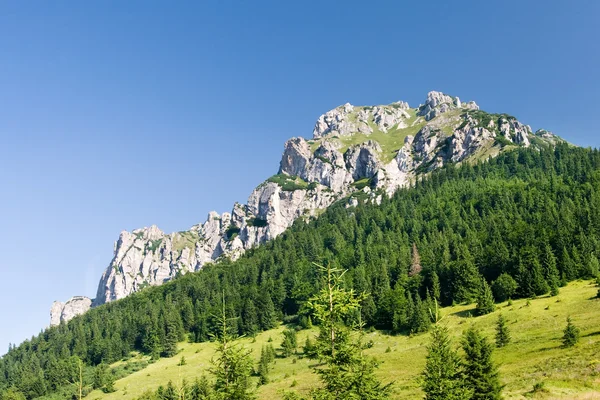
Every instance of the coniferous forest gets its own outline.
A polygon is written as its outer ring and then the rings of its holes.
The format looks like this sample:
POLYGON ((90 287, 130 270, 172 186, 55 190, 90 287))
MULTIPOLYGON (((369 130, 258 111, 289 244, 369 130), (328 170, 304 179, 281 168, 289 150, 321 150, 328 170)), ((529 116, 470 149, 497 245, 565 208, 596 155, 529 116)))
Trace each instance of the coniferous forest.
MULTIPOLYGON (((475 165, 448 166, 383 200, 380 205, 364 204, 346 208, 347 201, 340 201, 315 219, 295 222, 293 227, 273 241, 248 251, 238 261, 220 260, 196 273, 187 274, 161 286, 148 288, 124 299, 95 308, 65 324, 48 329, 17 347, 12 347, 0 361, 0 393, 32 399, 60 391, 64 386, 86 381, 86 387, 104 386, 102 374, 107 365, 123 358, 133 351, 139 351, 156 358, 174 356, 180 340, 207 341, 219 335, 223 318, 230 322, 228 329, 236 335, 249 335, 272 328, 281 321, 305 326, 318 320, 308 303, 323 290, 324 272, 313 263, 348 272, 341 276, 343 288, 370 295, 360 297, 360 315, 355 317, 367 326, 397 334, 413 334, 428 331, 437 318, 429 311, 440 305, 477 302, 477 313, 484 314, 493 310, 493 303, 517 297, 528 298, 546 294, 558 295, 561 286, 574 279, 597 277, 600 263, 596 257, 600 248, 600 151, 563 145, 543 150, 519 149, 475 165)), ((472 331, 463 344, 476 358, 487 352, 490 345, 472 331)))

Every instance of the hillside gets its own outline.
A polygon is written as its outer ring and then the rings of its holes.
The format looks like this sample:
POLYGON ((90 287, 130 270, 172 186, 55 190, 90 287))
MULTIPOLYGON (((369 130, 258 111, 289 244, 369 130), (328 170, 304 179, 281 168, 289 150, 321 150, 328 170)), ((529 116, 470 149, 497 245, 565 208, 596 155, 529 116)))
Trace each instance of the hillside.
POLYGON ((483 111, 473 102, 463 102, 458 98, 438 92, 429 92, 424 104, 412 108, 405 102, 400 101, 388 105, 370 106, 342 105, 320 116, 315 124, 312 139, 292 138, 285 143, 278 173, 257 186, 250 195, 246 204, 235 204, 230 212, 221 214, 210 212, 205 223, 195 225, 188 231, 166 234, 155 226, 122 233, 115 244, 114 256, 100 279, 96 299, 75 296, 65 303, 54 302, 51 312, 51 325, 57 325, 87 311, 90 307, 123 298, 148 286, 160 285, 178 275, 199 270, 206 264, 225 257, 237 260, 245 251, 275 238, 291 226, 296 219, 319 215, 328 207, 341 199, 355 206, 357 196, 379 204, 384 194, 390 196, 399 189, 447 164, 479 161, 518 148, 544 148, 563 141, 545 129, 533 133, 529 127, 508 114, 491 114, 483 111))
POLYGON ((327 263, 349 271, 344 276, 347 287, 372 294, 362 305, 361 318, 368 326, 401 335, 417 334, 426 330, 428 325, 414 325, 414 313, 432 304, 432 298, 445 305, 472 303, 480 289, 482 277, 491 284, 497 301, 502 302, 508 296, 515 298, 532 298, 558 292, 568 282, 597 276, 600 264, 597 255, 600 249, 600 152, 561 144, 547 149, 525 148, 507 152, 485 162, 446 166, 410 187, 397 190, 391 198, 383 196, 380 204, 374 204, 368 195, 355 197, 358 205, 349 207, 346 199, 336 202, 317 218, 298 222, 274 240, 250 250, 235 261, 225 259, 157 287, 149 287, 124 299, 96 307, 83 315, 50 329, 10 350, 0 361, 0 391, 13 386, 29 399, 69 392, 79 360, 84 363, 86 391, 92 386, 91 378, 102 366, 128 357, 134 351, 157 357, 172 356, 171 339, 206 342, 217 327, 213 316, 218 313, 224 292, 229 317, 234 318, 237 333, 251 336, 273 328, 283 319, 305 325, 309 315, 302 306, 319 289, 321 277, 312 262, 327 263), (510 282, 510 294, 499 282, 510 282), (414 268, 417 252, 420 266, 414 268))
MULTIPOLYGON (((544 297, 530 301, 530 305, 524 300, 513 301, 512 305, 499 304, 496 312, 480 317, 470 317, 474 312, 474 305, 463 305, 444 308, 442 323, 450 328, 456 346, 458 346, 461 334, 470 324, 480 328, 493 339, 496 319, 501 312, 508 320, 513 342, 506 347, 495 351, 494 358, 500 365, 502 381, 506 386, 504 392, 506 399, 538 398, 543 399, 591 399, 600 397, 600 306, 600 299, 595 298, 598 289, 593 281, 576 281, 563 288, 558 297, 544 297), (562 332, 567 316, 571 316, 582 331, 582 342, 574 348, 566 349, 561 347, 562 332), (533 385, 543 383, 545 390, 533 395, 533 385)), ((171 380, 178 385, 185 379, 189 382, 204 374, 215 351, 212 343, 180 343, 181 352, 174 358, 160 360, 116 382, 116 391, 110 394, 94 391, 87 396, 93 400, 134 400, 147 390, 154 390, 171 380), (186 358, 186 366, 177 366, 181 356, 186 358)), ((367 353, 377 358, 381 363, 378 373, 384 382, 395 381, 395 399, 413 399, 422 397, 418 379, 425 363, 426 347, 430 338, 426 333, 410 337, 372 332, 368 334, 366 340, 372 340, 375 344, 367 353)), ((308 367, 316 362, 303 357, 299 348, 299 355, 286 358, 278 358, 270 375, 271 382, 257 389, 259 399, 279 399, 283 390, 294 390, 304 394, 318 383, 317 377, 308 367)), ((257 363, 261 347, 271 338, 275 347, 281 344, 283 326, 259 334, 253 339, 242 339, 243 344, 252 349, 257 363)), ((314 330, 299 331, 299 343, 303 344, 306 337, 316 335, 314 330)))

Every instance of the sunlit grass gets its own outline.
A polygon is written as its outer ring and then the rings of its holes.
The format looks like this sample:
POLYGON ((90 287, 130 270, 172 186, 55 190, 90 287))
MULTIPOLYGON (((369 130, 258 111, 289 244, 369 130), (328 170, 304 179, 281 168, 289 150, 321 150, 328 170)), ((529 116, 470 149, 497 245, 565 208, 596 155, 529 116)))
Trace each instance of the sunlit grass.
MULTIPOLYGON (((591 281, 579 281, 562 288, 559 296, 534 299, 527 306, 527 300, 517 300, 510 306, 503 302, 493 314, 474 318, 469 316, 475 305, 461 305, 442 309, 443 318, 440 323, 447 326, 454 338, 455 347, 459 345, 460 336, 465 329, 472 325, 480 329, 493 340, 496 319, 501 312, 506 317, 513 341, 505 348, 496 350, 494 358, 500 365, 501 379, 506 386, 504 392, 506 399, 538 398, 543 399, 600 399, 600 300, 595 298, 598 290, 591 281), (561 347, 562 332, 569 314, 581 331, 581 342, 573 348, 565 349, 561 347), (542 381, 546 391, 531 395, 533 385, 542 381)), ((367 333, 366 341, 373 340, 374 346, 366 352, 381 361, 378 373, 385 382, 395 381, 395 399, 413 399, 422 398, 418 379, 425 363, 426 347, 429 341, 429 335, 425 334, 412 337, 387 335, 379 332, 367 333)), ((146 368, 116 382, 116 393, 106 394, 96 391, 89 395, 89 399, 109 400, 118 399, 134 399, 148 389, 155 389, 171 380, 176 383, 185 379, 191 381, 205 372, 214 353, 214 345, 210 343, 192 344, 182 342, 180 354, 170 359, 162 359, 146 368), (186 358, 186 366, 177 366, 182 355, 186 358)), ((279 399, 283 390, 292 390, 305 394, 319 382, 309 367, 316 362, 299 357, 277 358, 268 384, 257 389, 258 397, 262 399, 279 399)), ((244 338, 240 341, 253 350, 253 356, 258 361, 261 347, 271 339, 276 349, 281 342, 283 326, 273 330, 259 334, 256 339, 244 338)), ((313 330, 299 332, 298 343, 303 345, 307 335, 315 335, 313 330)))

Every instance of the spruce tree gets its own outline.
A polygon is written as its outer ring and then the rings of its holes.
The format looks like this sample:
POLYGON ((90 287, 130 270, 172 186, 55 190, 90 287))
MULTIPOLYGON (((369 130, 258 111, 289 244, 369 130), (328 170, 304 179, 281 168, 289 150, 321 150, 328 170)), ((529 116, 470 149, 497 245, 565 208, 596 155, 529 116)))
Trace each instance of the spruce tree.
POLYGON ((283 357, 288 357, 296 353, 297 347, 297 333, 295 329, 287 329, 283 331, 284 338, 281 345, 283 357))
POLYGON ((492 360, 493 346, 478 330, 471 328, 464 334, 462 344, 465 355, 465 373, 467 385, 472 392, 471 400, 501 400, 502 385, 500 383, 498 369, 492 360))
POLYGON ((423 302, 418 294, 414 294, 416 299, 410 321, 410 334, 416 334, 424 332, 427 332, 431 324, 431 320, 428 306, 428 302, 423 302))
POLYGON ((496 337, 495 335, 496 342, 496 346, 499 348, 504 347, 510 342, 511 338, 509 329, 506 324, 506 320, 501 313, 498 317, 496 325, 496 337))
POLYGON ((177 351, 178 333, 176 323, 170 318, 166 326, 166 333, 165 340, 163 346, 163 357, 172 357, 177 354, 178 349, 177 351))
POLYGON ((271 356, 269 348, 266 346, 262 346, 257 372, 259 377, 259 385, 263 385, 268 383, 269 379, 268 375, 270 370, 271 356))
POLYGON ((212 367, 208 370, 215 377, 214 390, 215 398, 219 400, 248 400, 255 399, 255 395, 250 388, 250 376, 253 371, 253 362, 251 356, 251 350, 247 350, 238 344, 234 343, 235 336, 231 334, 226 313, 225 297, 223 293, 223 302, 221 314, 216 317, 220 325, 220 331, 217 337, 217 342, 216 357, 211 360, 212 367))
POLYGON ((472 391, 466 386, 462 363, 460 357, 452 347, 447 328, 442 326, 435 326, 432 331, 431 336, 432 340, 427 349, 428 351, 426 365, 423 374, 422 389, 425 393, 425 400, 466 400, 471 398, 472 391))
POLYGON ((599 262, 597 257, 593 254, 591 254, 588 261, 587 266, 586 274, 588 278, 595 278, 598 274, 600 270, 600 262, 599 262))
POLYGON ((433 299, 437 302, 439 302, 441 298, 441 289, 440 282, 438 274, 434 271, 433 271, 431 275, 431 279, 432 291, 433 299))
POLYGON ((503 302, 510 299, 514 295, 517 290, 518 285, 516 281, 507 273, 503 273, 494 281, 492 285, 492 289, 493 295, 495 300, 499 302, 503 302))
POLYGON ((208 380, 204 374, 202 377, 195 380, 190 389, 189 396, 185 399, 190 400, 211 400, 212 391, 208 380))
POLYGON ((572 347, 579 342, 580 332, 579 328, 574 325, 570 316, 567 319, 567 325, 563 332, 563 339, 562 339, 564 347, 572 347))
MULTIPOLYGON (((335 268, 316 265, 325 275, 324 285, 320 292, 308 302, 308 307, 319 322, 319 333, 316 339, 315 348, 316 357, 324 361, 324 366, 315 368, 315 371, 319 376, 323 386, 313 391, 312 396, 314 400, 353 399, 376 400, 383 400, 389 398, 391 386, 382 384, 375 375, 376 362, 363 354, 362 333, 354 340, 353 333, 346 323, 353 318, 360 315, 360 305, 366 295, 357 295, 351 290, 343 289, 343 278, 344 272, 335 268)), ((362 329, 362 324, 359 320, 358 327, 362 329)))
POLYGON ((485 315, 491 313, 495 310, 494 298, 491 290, 485 279, 486 278, 481 278, 481 284, 478 295, 476 310, 478 315, 485 315))
POLYGON ((559 272, 557 266, 557 261, 555 256, 550 245, 546 239, 542 256, 542 266, 544 271, 544 275, 547 282, 550 288, 550 292, 551 296, 555 296, 559 294, 559 289, 558 289, 560 282, 559 272))

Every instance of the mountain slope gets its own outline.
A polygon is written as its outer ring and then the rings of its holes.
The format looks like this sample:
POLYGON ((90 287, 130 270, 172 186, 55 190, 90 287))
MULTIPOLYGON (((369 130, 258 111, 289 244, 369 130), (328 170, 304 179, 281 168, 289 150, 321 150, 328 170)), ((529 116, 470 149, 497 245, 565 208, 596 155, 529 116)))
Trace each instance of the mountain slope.
MULTIPOLYGON (((600 299, 593 299, 598 289, 591 281, 577 281, 562 289, 559 298, 547 297, 531 300, 529 306, 525 299, 497 305, 499 310, 486 316, 475 317, 474 305, 459 305, 441 309, 443 324, 450 329, 454 346, 459 346, 461 333, 472 325, 481 330, 493 341, 496 321, 500 312, 507 319, 512 341, 507 347, 495 350, 494 359, 500 366, 501 380, 506 386, 503 392, 505 398, 522 399, 531 396, 535 384, 543 383, 545 398, 560 399, 592 399, 600 395, 600 381, 596 378, 600 370, 600 327, 594 322, 600 320, 600 299), (561 348, 561 335, 568 315, 582 331, 582 341, 577 347, 568 349, 561 348)), ((184 378, 189 382, 207 373, 214 350, 214 343, 180 343, 181 353, 170 359, 162 359, 142 370, 117 381, 115 393, 105 394, 95 390, 88 397, 93 400, 134 400, 147 390, 156 390, 159 385, 165 385, 170 381, 179 386, 184 378), (187 365, 177 366, 181 357, 185 357, 187 365)), ((393 336, 371 331, 366 335, 365 342, 373 341, 374 346, 366 351, 380 362, 378 374, 383 382, 395 382, 394 399, 423 399, 418 379, 425 365, 426 348, 430 340, 429 335, 393 336)), ((302 357, 302 348, 297 356, 278 358, 269 375, 270 383, 258 387, 258 399, 280 399, 283 391, 295 391, 305 395, 320 383, 310 367, 315 361, 302 357)), ((270 342, 277 349, 281 344, 283 326, 260 334, 255 338, 242 339, 245 346, 252 349, 257 365, 261 348, 270 342)), ((315 336, 315 330, 303 330, 298 333, 298 342, 301 347, 308 336, 315 336)))
MULTIPOLYGON (((416 304, 430 308, 432 295, 445 305, 472 302, 484 278, 490 283, 496 295, 511 287, 516 297, 530 298, 561 290, 557 286, 576 279, 597 276, 599 267, 600 238, 600 151, 559 144, 554 148, 538 150, 521 148, 480 163, 446 166, 408 188, 400 189, 390 198, 384 197, 378 206, 368 197, 359 197, 357 207, 347 208, 347 199, 341 199, 317 218, 298 222, 277 238, 247 251, 236 262, 225 259, 160 286, 147 288, 124 299, 99 306, 68 322, 52 328, 10 350, 0 361, 0 392, 13 386, 29 399, 49 395, 59 398, 73 388, 63 382, 73 381, 79 359, 84 362, 87 376, 92 376, 105 363, 112 363, 136 351, 157 357, 171 355, 169 344, 175 334, 182 340, 201 342, 209 340, 217 327, 214 318, 225 294, 227 313, 239 334, 252 335, 272 328, 281 319, 302 325, 308 318, 302 305, 319 290, 321 277, 312 262, 327 263, 349 271, 344 275, 345 284, 356 291, 371 293, 361 310, 362 320, 372 327, 400 334, 425 330, 425 326, 415 324, 416 304), (420 254, 420 268, 412 268, 416 248, 420 254), (497 292, 498 281, 512 283, 501 290, 497 292)), ((93 383, 86 378, 85 387, 93 383)))
POLYGON ((189 231, 166 234, 155 226, 122 233, 115 244, 114 257, 101 278, 95 301, 78 295, 65 303, 55 302, 51 310, 51 325, 57 325, 85 312, 91 307, 122 298, 151 285, 159 285, 181 274, 198 270, 207 263, 225 256, 236 259, 246 250, 276 237, 286 230, 297 218, 317 215, 337 200, 350 196, 349 205, 357 205, 356 197, 366 197, 379 204, 383 193, 391 194, 423 175, 448 163, 484 159, 517 147, 543 147, 561 142, 558 137, 547 131, 532 132, 530 128, 509 115, 484 113, 474 102, 463 103, 457 98, 437 92, 430 92, 425 103, 413 109, 403 101, 384 106, 358 107, 346 104, 323 114, 316 122, 312 139, 294 138, 286 142, 278 174, 259 185, 250 196, 246 205, 235 203, 231 213, 210 212, 205 223, 193 226, 189 231))

